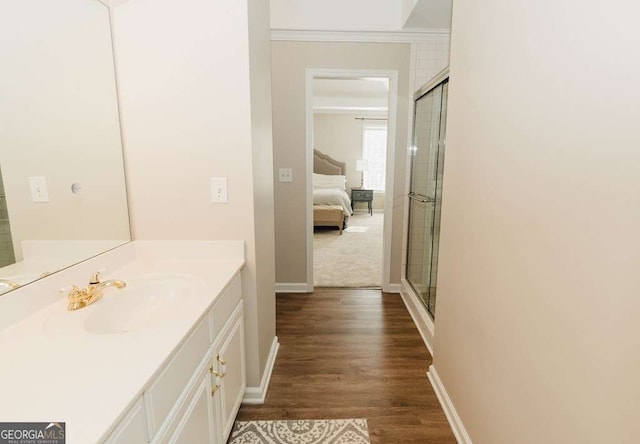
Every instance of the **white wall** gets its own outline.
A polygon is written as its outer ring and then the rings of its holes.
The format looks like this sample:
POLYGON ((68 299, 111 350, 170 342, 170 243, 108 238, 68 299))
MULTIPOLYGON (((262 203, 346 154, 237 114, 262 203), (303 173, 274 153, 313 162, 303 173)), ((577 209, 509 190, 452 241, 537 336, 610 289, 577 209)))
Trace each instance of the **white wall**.
POLYGON ((213 2, 205 0, 133 0, 115 7, 112 14, 121 105, 134 239, 155 239, 244 240, 247 264, 243 270, 242 281, 246 305, 247 371, 248 386, 259 386, 268 351, 275 334, 274 281, 273 273, 272 184, 270 153, 270 95, 264 88, 268 83, 269 64, 267 15, 264 8, 249 1, 224 0, 213 2), (228 178, 228 203, 211 203, 209 178, 213 176, 228 178))
POLYGON ((359 187, 361 183, 361 173, 356 170, 356 161, 362 158, 363 134, 362 121, 355 119, 361 114, 314 113, 313 120, 313 126, 314 148, 338 161, 346 163, 347 188, 359 187))
POLYGON ((474 443, 633 443, 639 438, 638 403, 640 396, 640 300, 638 296, 640 252, 640 130, 640 110, 639 5, 633 2, 557 1, 496 0, 489 3, 454 2, 447 144, 445 167, 434 364, 470 436, 474 443))
POLYGON ((54 2, 44 0, 4 1, 0 7, 0 56, 3 66, 0 72, 2 95, 0 102, 0 156, 16 260, 22 260, 21 241, 26 240, 101 240, 129 240, 129 227, 110 35, 108 9, 100 3, 77 0, 54 2), (45 176, 50 202, 32 203, 28 176, 45 176), (70 187, 74 183, 82 184, 82 194, 73 194, 70 187))
MULTIPOLYGON (((257 340, 259 359, 255 369, 261 376, 275 337, 275 226, 274 202, 273 151, 272 118, 271 73, 270 19, 269 2, 262 0, 248 0, 248 8, 251 120, 254 209, 254 223, 256 259, 256 308, 251 307, 247 312, 255 318, 247 318, 258 325, 257 340)), ((254 347, 250 343, 247 347, 251 353, 254 347)), ((249 331, 247 337, 253 338, 257 335, 248 336, 254 332, 249 331)))

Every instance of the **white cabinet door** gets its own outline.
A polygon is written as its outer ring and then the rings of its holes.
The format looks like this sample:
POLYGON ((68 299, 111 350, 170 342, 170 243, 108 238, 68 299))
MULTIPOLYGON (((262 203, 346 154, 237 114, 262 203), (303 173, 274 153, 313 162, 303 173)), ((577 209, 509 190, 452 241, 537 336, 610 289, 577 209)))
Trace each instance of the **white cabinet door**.
POLYGON ((185 390, 190 390, 190 382, 198 371, 198 367, 203 360, 206 354, 210 352, 211 344, 208 319, 204 318, 165 366, 146 391, 146 396, 151 407, 148 411, 150 422, 152 426, 152 437, 162 429, 164 424, 168 421, 173 421, 171 412, 175 407, 177 403, 182 403, 185 395, 185 390))
POLYGON ((220 410, 220 429, 218 433, 218 438, 221 443, 225 443, 231 431, 236 416, 244 395, 246 386, 244 341, 243 306, 240 302, 218 337, 214 345, 213 367, 220 377, 212 375, 213 385, 219 380, 220 387, 214 398, 214 403, 218 403, 220 410))
POLYGON ((145 414, 143 406, 142 397, 140 397, 118 425, 113 433, 107 438, 106 443, 111 444, 127 443, 130 444, 145 444, 148 442, 147 435, 147 427, 145 419, 145 414))
POLYGON ((215 416, 214 406, 211 401, 212 395, 208 368, 200 374, 196 383, 196 387, 193 393, 190 401, 183 413, 169 442, 181 444, 205 443, 218 443, 214 439, 214 430, 216 425, 214 420, 215 416))

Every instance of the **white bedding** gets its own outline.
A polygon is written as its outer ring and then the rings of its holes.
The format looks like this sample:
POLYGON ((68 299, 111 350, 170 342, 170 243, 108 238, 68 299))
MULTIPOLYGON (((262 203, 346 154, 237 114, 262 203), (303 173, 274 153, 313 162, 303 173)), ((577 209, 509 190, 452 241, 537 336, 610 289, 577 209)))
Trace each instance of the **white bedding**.
POLYGON ((313 205, 342 205, 345 216, 348 217, 352 214, 350 197, 345 190, 338 188, 314 188, 313 193, 313 205))

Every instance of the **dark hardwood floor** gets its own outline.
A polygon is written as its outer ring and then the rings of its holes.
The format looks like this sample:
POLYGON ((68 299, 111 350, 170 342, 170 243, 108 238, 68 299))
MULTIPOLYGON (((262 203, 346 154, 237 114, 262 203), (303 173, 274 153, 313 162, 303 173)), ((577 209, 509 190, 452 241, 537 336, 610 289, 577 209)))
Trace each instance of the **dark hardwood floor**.
POLYGON ((399 295, 383 293, 379 290, 357 289, 318 289, 312 294, 283 294, 277 296, 277 330, 280 346, 267 397, 263 405, 242 405, 237 420, 367 418, 372 444, 420 443, 456 443, 455 439, 435 394, 426 376, 431 357, 399 295))

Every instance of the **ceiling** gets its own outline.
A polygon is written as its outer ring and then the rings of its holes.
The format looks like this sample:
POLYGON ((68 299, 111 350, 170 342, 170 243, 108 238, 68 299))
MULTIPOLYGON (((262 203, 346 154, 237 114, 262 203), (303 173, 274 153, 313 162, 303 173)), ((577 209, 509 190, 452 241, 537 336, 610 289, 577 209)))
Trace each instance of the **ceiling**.
POLYGON ((270 0, 271 20, 271 30, 320 31, 375 31, 390 32, 444 30, 450 30, 452 0, 287 0, 270 0))
POLYGON ((403 28, 415 29, 422 28, 431 29, 435 28, 440 29, 451 29, 451 20, 452 0, 418 0, 415 6, 404 23, 403 28))
POLYGON ((329 79, 315 78, 314 82, 313 109, 315 113, 358 113, 367 115, 386 116, 388 109, 388 78, 359 78, 329 79))

